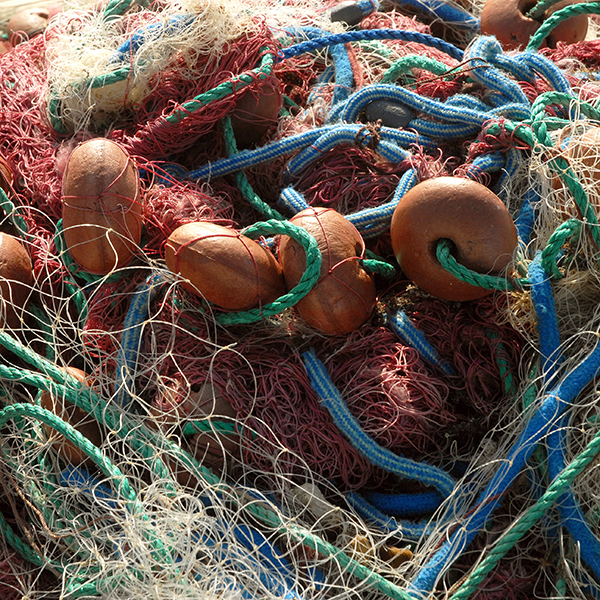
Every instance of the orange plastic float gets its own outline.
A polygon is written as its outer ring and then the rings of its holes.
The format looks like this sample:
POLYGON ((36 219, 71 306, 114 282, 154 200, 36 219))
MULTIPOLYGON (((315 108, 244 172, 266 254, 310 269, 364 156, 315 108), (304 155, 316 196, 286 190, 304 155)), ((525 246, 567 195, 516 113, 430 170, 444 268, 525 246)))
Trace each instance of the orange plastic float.
POLYGON ((69 158, 64 175, 62 193, 64 238, 71 257, 88 273, 105 275, 130 263, 140 243, 142 231, 142 204, 139 178, 137 169, 129 155, 117 144, 104 138, 97 138, 83 143, 73 151, 69 158))
POLYGON ((286 292, 285 283, 280 265, 272 254, 258 243, 233 229, 208 222, 192 222, 177 228, 169 237, 165 246, 165 260, 170 271, 179 274, 190 281, 189 290, 199 293, 208 301, 223 309, 236 311, 249 309, 273 301, 286 292))
MULTIPOLYGON (((543 23, 525 16, 534 6, 537 2, 529 0, 487 0, 481 14, 481 34, 495 36, 505 50, 525 49, 530 39, 543 23)), ((584 40, 586 36, 588 27, 588 15, 578 15, 564 21, 554 28, 546 40, 546 44, 550 47, 555 47, 558 41, 570 44, 584 40)), ((562 0, 547 10, 544 14, 543 20, 558 10, 576 2, 576 0, 562 0)))
MULTIPOLYGON (((372 278, 361 266, 360 259, 364 256, 365 248, 363 239, 354 226, 339 213, 332 209, 319 207, 305 209, 293 217, 290 222, 305 229, 315 237, 322 255, 322 261, 320 277, 313 289, 295 305, 301 317, 311 326, 329 335, 347 334, 355 330, 369 318, 374 308, 376 299, 375 285, 372 278)), ((304 250, 298 242, 286 236, 282 236, 279 251, 279 255, 288 288, 293 288, 299 281, 305 269, 306 259, 304 250)))
POLYGON ((442 240, 450 240, 455 248, 455 257, 459 263, 481 274, 499 275, 510 263, 518 243, 517 232, 510 214, 500 199, 486 187, 472 180, 448 177, 441 177, 423 181, 408 191, 400 201, 394 212, 391 223, 391 234, 393 249, 397 260, 404 274, 420 288, 441 299, 457 301, 471 300, 490 294, 489 290, 462 281, 451 274, 440 264, 436 254, 437 245, 442 240))

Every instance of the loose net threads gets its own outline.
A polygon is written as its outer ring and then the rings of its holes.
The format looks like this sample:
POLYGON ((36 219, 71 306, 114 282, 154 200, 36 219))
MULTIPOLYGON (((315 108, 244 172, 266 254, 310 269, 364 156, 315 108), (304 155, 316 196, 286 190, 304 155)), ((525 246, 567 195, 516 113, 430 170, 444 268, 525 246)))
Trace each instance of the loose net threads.
MULTIPOLYGON (((450 42, 435 38, 437 24, 405 16, 397 7, 361 4, 362 21, 356 30, 330 20, 327 5, 305 2, 232 4, 164 1, 127 8, 116 2, 88 11, 67 11, 43 33, 0 57, 0 153, 15 177, 3 200, 2 228, 21 237, 32 259, 35 280, 22 324, 9 335, 1 330, 1 520, 2 538, 23 558, 3 555, 17 577, 7 585, 22 595, 123 598, 406 598, 463 594, 509 536, 597 436, 598 251, 596 186, 591 167, 566 151, 566 139, 578 139, 597 122, 595 40, 553 50, 510 55, 491 40, 453 31, 450 42), (380 257, 395 263, 387 236, 393 207, 416 181, 448 173, 482 181, 496 191, 518 223, 521 247, 507 286, 482 300, 458 304, 432 299, 409 285, 398 268, 374 269, 380 303, 372 319, 352 335, 327 338, 307 326, 291 308, 249 324, 224 324, 223 312, 191 293, 182 279, 166 270, 161 254, 165 239, 178 225, 202 219, 242 229, 260 219, 260 207, 274 208, 283 188, 300 203, 332 205, 354 222, 380 257), (142 241, 129 266, 98 278, 84 272, 71 260, 60 236, 62 174, 71 149, 93 136, 108 136, 130 152, 140 172, 145 199, 142 241), (258 93, 265 81, 278 83, 285 97, 277 124, 244 149, 230 141, 226 122, 243 92, 258 93), (363 121, 362 112, 371 91, 407 105, 415 114, 405 131, 363 121), (98 426, 102 438, 94 445, 45 405, 43 392, 83 410, 85 424, 98 426), (84 453, 84 462, 72 465, 61 451, 66 439, 84 453), (74 379, 64 366, 82 368, 90 377, 85 385, 74 379), (297 49, 314 38, 322 45, 307 52, 297 49), (398 477, 399 462, 412 477, 398 477)), ((513 544, 471 595, 477 599, 598 596, 596 463, 568 483, 558 509, 549 504, 532 529, 513 544)), ((472 3, 464 16, 467 24, 482 8, 472 3)), ((277 236, 259 242, 277 253, 277 236)))

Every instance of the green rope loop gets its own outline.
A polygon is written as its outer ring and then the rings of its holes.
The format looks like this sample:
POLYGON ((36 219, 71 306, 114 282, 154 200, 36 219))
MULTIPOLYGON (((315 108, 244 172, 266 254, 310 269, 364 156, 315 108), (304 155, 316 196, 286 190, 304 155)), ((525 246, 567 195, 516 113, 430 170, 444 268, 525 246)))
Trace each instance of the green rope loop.
MULTIPOLYGON (((243 170, 236 171, 236 179, 237 185, 243 195, 257 211, 264 215, 267 219, 286 220, 281 213, 271 207, 258 196, 254 191, 243 170)), ((222 119, 222 125, 227 154, 231 156, 237 153, 237 146, 233 129, 230 117, 227 116, 222 119)))
POLYGON ((220 313, 214 319, 221 324, 226 325, 246 324, 256 322, 278 314, 294 305, 310 292, 319 279, 322 259, 321 253, 315 238, 304 229, 296 226, 287 221, 270 220, 265 222, 258 222, 247 228, 242 233, 251 238, 267 235, 281 234, 291 237, 301 244, 305 251, 306 257, 306 269, 297 285, 291 290, 273 302, 259 308, 233 313, 220 313))
POLYGON ((543 41, 556 26, 563 21, 571 17, 584 14, 600 14, 600 3, 596 2, 573 4, 565 7, 557 11, 547 18, 536 32, 530 39, 529 43, 525 50, 539 50, 543 41))
POLYGON ((460 264, 451 253, 453 243, 449 240, 443 239, 438 242, 436 250, 436 255, 443 268, 459 280, 469 284, 475 286, 490 290, 507 291, 513 291, 521 289, 521 284, 527 283, 523 280, 512 280, 516 283, 514 283, 506 278, 490 275, 480 274, 460 264))
POLYGON ((365 257, 359 261, 363 268, 371 275, 378 275, 384 278, 389 279, 393 278, 396 274, 396 267, 391 263, 380 258, 373 252, 367 249, 365 252, 365 257))

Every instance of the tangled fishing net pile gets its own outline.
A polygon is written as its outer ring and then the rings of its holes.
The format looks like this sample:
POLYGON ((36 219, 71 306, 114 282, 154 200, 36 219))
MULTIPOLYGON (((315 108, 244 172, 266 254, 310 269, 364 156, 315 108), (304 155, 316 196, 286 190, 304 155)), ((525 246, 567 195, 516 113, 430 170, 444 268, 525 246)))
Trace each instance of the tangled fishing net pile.
POLYGON ((0 590, 3 600, 47 598, 405 599, 600 598, 600 391, 596 379, 600 366, 600 134, 600 47, 591 17, 587 39, 572 44, 543 42, 556 25, 570 17, 600 13, 597 2, 568 6, 546 20, 523 49, 507 50, 479 29, 480 6, 455 3, 285 2, 218 0, 106 1, 57 13, 43 33, 22 41, 0 56, 0 199, 2 239, 18 240, 31 261, 31 278, 18 284, 3 277, 0 340, 0 590), (389 227, 396 207, 420 182, 451 177, 483 184, 497 195, 515 224, 519 243, 502 273, 480 273, 461 264, 451 242, 435 242, 436 261, 459 282, 483 292, 466 300, 446 300, 415 285, 397 264, 389 227), (272 261, 282 258, 286 235, 304 249, 303 275, 279 295, 242 310, 217 305, 186 276, 166 267, 174 232, 202 223, 245 234, 272 261), (343 331, 317 326, 298 308, 318 281, 321 260, 314 238, 289 220, 311 206, 339 212, 362 236, 350 261, 374 285, 375 297, 359 324, 343 331), (108 230, 99 235, 105 249, 130 253, 127 262, 109 261, 104 272, 86 267, 88 234, 72 221, 78 195, 69 191, 75 151, 101 138, 128 158, 120 174, 135 171, 140 183, 128 206, 115 209, 140 224, 139 235, 108 230))

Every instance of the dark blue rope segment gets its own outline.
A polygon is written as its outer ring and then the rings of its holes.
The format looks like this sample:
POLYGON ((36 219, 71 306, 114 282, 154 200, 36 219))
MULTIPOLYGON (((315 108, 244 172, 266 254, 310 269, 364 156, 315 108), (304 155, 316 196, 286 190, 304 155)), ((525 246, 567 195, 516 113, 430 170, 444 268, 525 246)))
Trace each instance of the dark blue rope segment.
POLYGON ((463 58, 464 52, 455 46, 431 35, 411 31, 388 29, 373 29, 369 30, 348 31, 343 33, 333 34, 310 40, 285 48, 280 52, 284 60, 301 54, 328 47, 333 45, 353 42, 388 39, 419 43, 438 49, 459 61, 463 58))

